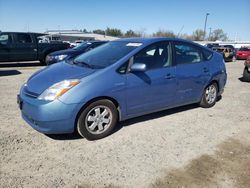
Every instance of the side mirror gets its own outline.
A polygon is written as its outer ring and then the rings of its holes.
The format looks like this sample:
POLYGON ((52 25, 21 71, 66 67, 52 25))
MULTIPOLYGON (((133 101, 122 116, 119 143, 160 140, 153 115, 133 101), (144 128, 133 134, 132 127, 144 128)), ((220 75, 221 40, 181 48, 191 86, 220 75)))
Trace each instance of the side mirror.
POLYGON ((146 71, 146 64, 142 63, 136 63, 132 65, 130 69, 131 72, 142 72, 146 71))

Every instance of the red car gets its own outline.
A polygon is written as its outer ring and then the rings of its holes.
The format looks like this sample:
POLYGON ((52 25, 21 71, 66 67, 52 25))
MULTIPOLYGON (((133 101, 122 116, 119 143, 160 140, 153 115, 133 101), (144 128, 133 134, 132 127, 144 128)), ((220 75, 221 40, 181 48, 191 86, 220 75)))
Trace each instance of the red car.
POLYGON ((238 50, 236 55, 237 59, 248 59, 246 58, 250 57, 250 46, 244 46, 246 47, 242 47, 238 50))

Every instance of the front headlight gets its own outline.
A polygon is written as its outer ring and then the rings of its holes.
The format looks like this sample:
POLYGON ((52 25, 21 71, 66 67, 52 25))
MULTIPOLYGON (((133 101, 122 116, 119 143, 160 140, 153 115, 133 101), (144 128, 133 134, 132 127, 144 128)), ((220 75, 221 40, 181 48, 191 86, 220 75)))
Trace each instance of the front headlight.
POLYGON ((68 55, 56 55, 58 56, 54 56, 54 57, 57 61, 61 61, 65 59, 68 55))
POLYGON ((80 83, 80 80, 76 79, 72 80, 65 80, 57 83, 53 85, 44 91, 38 98, 40 100, 52 101, 61 96, 69 90, 75 86, 80 83))

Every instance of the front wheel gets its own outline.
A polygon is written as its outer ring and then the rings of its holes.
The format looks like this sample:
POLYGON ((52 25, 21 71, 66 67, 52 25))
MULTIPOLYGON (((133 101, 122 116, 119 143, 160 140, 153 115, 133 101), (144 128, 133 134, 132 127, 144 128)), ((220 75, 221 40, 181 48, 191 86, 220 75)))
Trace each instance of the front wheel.
POLYGON ((204 108, 209 108, 215 105, 217 99, 218 93, 218 87, 216 83, 212 83, 206 87, 203 93, 203 94, 202 98, 200 102, 200 106, 204 108))
POLYGON ((92 103, 83 110, 80 115, 77 122, 77 130, 79 134, 89 140, 93 140, 100 139, 107 136, 107 135, 112 134, 111 133, 117 122, 118 118, 118 114, 116 106, 110 101, 108 100, 100 100, 92 103))

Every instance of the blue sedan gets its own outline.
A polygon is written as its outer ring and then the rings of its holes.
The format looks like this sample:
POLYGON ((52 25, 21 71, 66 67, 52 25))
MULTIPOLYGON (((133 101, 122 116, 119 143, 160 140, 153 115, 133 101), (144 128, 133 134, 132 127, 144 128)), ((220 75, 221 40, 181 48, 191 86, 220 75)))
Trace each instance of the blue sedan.
POLYGON ((35 129, 40 132, 50 134, 71 133, 76 131, 82 136, 90 140, 100 139, 108 135, 112 132, 118 121, 122 121, 127 119, 162 110, 193 103, 198 103, 201 107, 208 108, 214 106, 218 96, 222 95, 227 78, 225 64, 222 56, 216 52, 192 42, 180 39, 164 38, 130 38, 109 42, 101 46, 83 54, 72 60, 68 60, 47 67, 33 74, 21 88, 18 100, 23 119, 35 129))

